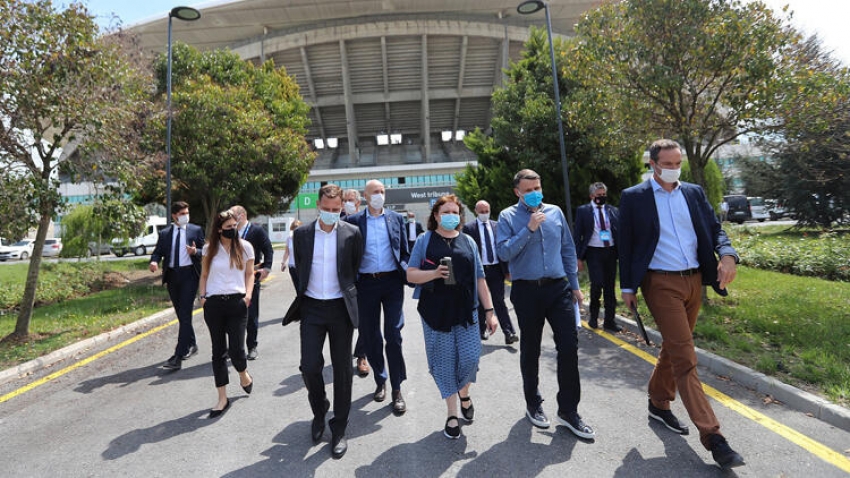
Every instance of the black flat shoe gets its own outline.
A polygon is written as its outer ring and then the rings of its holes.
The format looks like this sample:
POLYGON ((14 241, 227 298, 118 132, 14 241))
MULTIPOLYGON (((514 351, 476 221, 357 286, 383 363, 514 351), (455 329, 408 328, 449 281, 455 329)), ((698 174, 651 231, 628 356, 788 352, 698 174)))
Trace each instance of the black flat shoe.
POLYGON ((450 420, 459 420, 454 416, 450 416, 446 421, 443 434, 450 439, 459 439, 461 432, 459 421, 457 426, 451 427, 449 425, 450 420))
POLYGON ((245 392, 250 395, 252 391, 253 387, 253 377, 251 381, 248 385, 243 385, 242 387, 245 392))
POLYGON ((208 418, 211 419, 217 418, 223 415, 229 408, 231 404, 231 403, 228 397, 226 404, 223 409, 219 410, 214 410, 214 409, 210 411, 208 418))
POLYGON ((471 402, 471 397, 467 396, 468 397, 460 397, 461 405, 461 413, 465 421, 471 423, 474 418, 474 406, 471 402), (463 403, 467 403, 465 402, 470 402, 470 406, 467 408, 463 408, 463 403))

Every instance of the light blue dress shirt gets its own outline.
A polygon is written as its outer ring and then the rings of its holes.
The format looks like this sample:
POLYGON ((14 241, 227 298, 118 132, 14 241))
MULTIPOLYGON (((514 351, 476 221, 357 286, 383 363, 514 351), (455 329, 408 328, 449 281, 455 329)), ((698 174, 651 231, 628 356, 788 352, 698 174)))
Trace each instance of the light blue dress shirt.
POLYGON ((384 212, 377 216, 372 216, 367 209, 365 213, 366 221, 366 237, 365 252, 361 262, 360 273, 374 273, 394 271, 397 269, 393 251, 390 244, 389 233, 387 227, 387 219, 384 212))
POLYGON ((698 268, 697 250, 698 240, 695 232, 686 200, 678 184, 671 192, 667 192, 653 177, 651 183, 654 192, 655 204, 659 220, 660 231, 659 238, 653 257, 649 265, 649 270, 678 271, 698 268))

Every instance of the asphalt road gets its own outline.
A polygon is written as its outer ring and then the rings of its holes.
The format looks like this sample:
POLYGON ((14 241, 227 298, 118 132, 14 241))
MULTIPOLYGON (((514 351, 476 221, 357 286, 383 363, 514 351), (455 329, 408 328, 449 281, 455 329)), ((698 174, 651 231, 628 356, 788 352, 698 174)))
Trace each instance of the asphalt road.
MULTIPOLYGON (((777 403, 766 403, 760 395, 703 371, 702 379, 723 394, 712 402, 730 444, 746 458, 747 466, 726 473, 717 468, 694 434, 681 438, 647 418, 645 389, 652 365, 634 352, 634 336, 618 335, 626 344, 613 342, 608 335, 581 330, 579 356, 582 378, 582 400, 579 411, 598 434, 594 442, 579 441, 562 425, 539 431, 525 420, 517 348, 505 346, 500 332, 485 343, 477 382, 470 391, 476 407, 476 422, 463 427, 463 438, 452 442, 442 435, 446 409, 427 370, 420 323, 413 300, 406 300, 404 337, 409 379, 402 385, 409 409, 403 417, 393 416, 388 402, 372 402, 373 377, 355 378, 348 453, 340 461, 330 458, 329 430, 315 447, 310 440, 310 409, 298 369, 299 355, 298 325, 280 327, 280 319, 294 294, 289 278, 278 272, 263 286, 259 359, 248 364, 256 383, 251 397, 244 394, 233 371, 228 391, 234 405, 218 421, 205 418, 216 397, 209 357, 209 337, 200 313, 194 319, 201 353, 184 363, 184 369, 173 373, 160 367, 173 349, 177 331, 173 325, 126 344, 108 343, 97 358, 81 366, 72 360, 56 364, 43 372, 0 387, 0 395, 18 394, 0 405, 0 475, 14 477, 217 477, 287 476, 426 477, 560 476, 687 477, 743 476, 760 477, 833 477, 850 475, 850 434, 777 403), (39 380, 68 366, 76 368, 38 386, 39 380)), ((545 333, 541 365, 541 382, 545 411, 553 418, 556 412, 555 351, 550 332, 545 333)), ((672 410, 690 424, 679 400, 672 410)), ((329 364, 324 375, 330 384, 332 376, 329 364)))

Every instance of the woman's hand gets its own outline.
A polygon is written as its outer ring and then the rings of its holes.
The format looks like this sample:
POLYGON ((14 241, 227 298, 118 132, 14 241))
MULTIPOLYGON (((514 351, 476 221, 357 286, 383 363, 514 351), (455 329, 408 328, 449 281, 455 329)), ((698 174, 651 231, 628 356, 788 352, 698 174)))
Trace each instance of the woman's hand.
POLYGON ((246 295, 243 299, 246 305, 246 307, 250 307, 251 299, 251 297, 247 296, 246 295))
POLYGON ((449 267, 445 265, 440 265, 434 270, 435 274, 434 280, 435 279, 447 279, 449 276, 449 267))

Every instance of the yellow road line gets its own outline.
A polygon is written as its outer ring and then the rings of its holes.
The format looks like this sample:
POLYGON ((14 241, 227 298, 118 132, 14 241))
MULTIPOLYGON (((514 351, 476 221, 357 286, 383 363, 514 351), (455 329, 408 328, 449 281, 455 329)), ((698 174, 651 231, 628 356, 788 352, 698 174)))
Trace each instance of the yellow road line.
MULTIPOLYGON (((846 472, 850 473, 850 459, 815 440, 751 408, 703 382, 703 389, 705 393, 719 402, 727 408, 738 413, 742 416, 761 425, 785 439, 799 446, 810 453, 846 472)), ((636 356, 654 365, 657 359, 651 354, 608 333, 595 329, 591 329, 583 322, 584 327, 636 356)))

